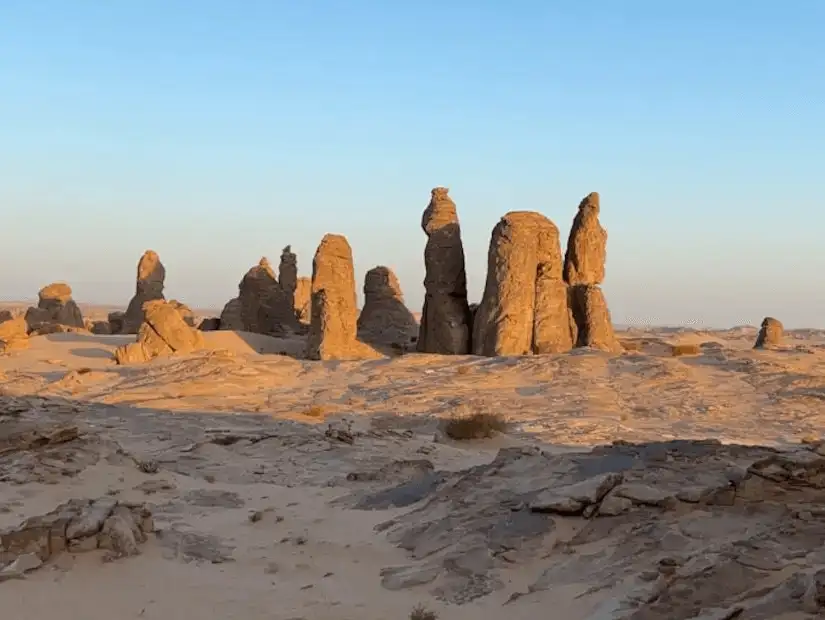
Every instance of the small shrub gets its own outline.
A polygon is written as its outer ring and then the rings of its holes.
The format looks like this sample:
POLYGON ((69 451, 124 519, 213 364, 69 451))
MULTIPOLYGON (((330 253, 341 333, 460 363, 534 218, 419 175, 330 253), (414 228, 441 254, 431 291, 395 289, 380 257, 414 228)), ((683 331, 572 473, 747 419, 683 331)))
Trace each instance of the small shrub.
POLYGON ((325 413, 326 413, 325 408, 321 405, 313 405, 301 413, 305 416, 318 418, 319 417, 324 417, 325 413))
POLYGON ((438 614, 422 605, 418 605, 410 612, 409 620, 437 620, 438 614))
POLYGON ((82 367, 76 370, 77 374, 80 375, 87 374, 92 372, 92 369, 88 367, 82 367))
POLYGON ((671 355, 675 357, 677 356, 692 355, 699 355, 701 352, 700 346, 696 344, 677 344, 675 345, 671 345, 671 355))
POLYGON ((500 414, 480 412, 466 415, 458 415, 451 418, 446 422, 444 430, 447 436, 455 440, 484 439, 493 437, 496 432, 505 432, 508 426, 506 418, 500 414))

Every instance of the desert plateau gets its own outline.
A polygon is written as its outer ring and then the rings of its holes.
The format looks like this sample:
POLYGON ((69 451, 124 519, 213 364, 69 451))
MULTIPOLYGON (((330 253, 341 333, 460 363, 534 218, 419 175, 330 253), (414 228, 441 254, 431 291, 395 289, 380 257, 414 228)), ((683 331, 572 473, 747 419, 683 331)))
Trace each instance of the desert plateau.
POLYGON ((202 313, 164 295, 165 267, 154 250, 139 257, 133 298, 121 307, 102 308, 75 302, 69 282, 46 285, 33 303, 4 304, 0 316, 0 610, 15 620, 39 620, 56 615, 87 620, 183 618, 265 620, 535 620, 812 620, 825 615, 825 330, 785 330, 777 318, 725 330, 613 327, 604 292, 607 233, 599 222, 600 196, 592 192, 580 203, 563 253, 558 227, 538 212, 508 212, 492 230, 485 287, 478 304, 469 302, 458 212, 446 188, 438 187, 423 212, 425 299, 421 313, 410 311, 393 270, 378 265, 363 276, 363 306, 358 309, 351 247, 344 235, 329 234, 319 243, 310 275, 298 276, 298 257, 285 246, 276 269, 263 257, 240 281, 238 293, 220 312, 202 313))

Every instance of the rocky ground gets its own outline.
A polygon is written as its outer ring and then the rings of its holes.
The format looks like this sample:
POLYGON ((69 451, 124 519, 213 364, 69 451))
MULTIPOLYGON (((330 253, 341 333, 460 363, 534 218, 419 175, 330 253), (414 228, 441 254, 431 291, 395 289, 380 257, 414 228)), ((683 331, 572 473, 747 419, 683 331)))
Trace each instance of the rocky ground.
POLYGON ((115 366, 110 355, 131 337, 54 334, 32 338, 30 348, 0 359, 0 607, 16 619, 39 619, 59 613, 67 618, 214 618, 338 620, 405 618, 420 604, 447 619, 558 617, 571 620, 810 619, 825 615, 825 405, 825 338, 818 332, 790 333, 779 350, 753 351, 754 329, 719 332, 639 332, 619 334, 631 349, 619 356, 583 349, 568 354, 514 358, 444 357, 414 354, 359 362, 313 362, 287 357, 290 342, 233 332, 206 333, 212 351, 135 366, 115 366), (445 419, 480 412, 507 417, 508 431, 485 440, 454 441, 443 433, 445 419), (673 344, 698 345, 698 354, 674 355, 673 344))

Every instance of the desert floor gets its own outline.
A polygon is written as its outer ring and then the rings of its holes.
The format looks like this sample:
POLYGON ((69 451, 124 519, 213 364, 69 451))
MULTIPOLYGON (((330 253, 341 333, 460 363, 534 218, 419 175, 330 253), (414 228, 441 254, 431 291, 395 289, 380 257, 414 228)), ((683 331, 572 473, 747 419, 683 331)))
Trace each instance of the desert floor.
POLYGON ((782 351, 752 351, 755 329, 722 332, 652 331, 620 334, 640 348, 617 356, 582 350, 566 355, 517 358, 441 357, 415 354, 362 362, 307 362, 280 353, 300 350, 300 343, 235 332, 205 332, 211 352, 130 367, 115 366, 111 352, 132 337, 56 334, 31 338, 31 348, 0 360, 0 528, 11 528, 70 499, 108 497, 148 503, 157 529, 136 555, 104 563, 101 552, 66 553, 20 578, 0 582, 0 610, 14 620, 144 618, 360 620, 404 619, 421 603, 444 619, 634 619, 815 618, 820 574, 825 598, 825 448, 817 443, 825 428, 825 333, 791 332, 782 351), (444 418, 476 412, 502 413, 511 421, 508 432, 487 440, 453 441, 442 432, 444 418), (625 484, 614 493, 615 514, 564 516, 563 502, 591 503, 581 485, 619 475, 625 484), (12 434, 76 425, 81 436, 66 443, 14 445, 12 434), (673 343, 701 344, 699 355, 671 356, 673 343))

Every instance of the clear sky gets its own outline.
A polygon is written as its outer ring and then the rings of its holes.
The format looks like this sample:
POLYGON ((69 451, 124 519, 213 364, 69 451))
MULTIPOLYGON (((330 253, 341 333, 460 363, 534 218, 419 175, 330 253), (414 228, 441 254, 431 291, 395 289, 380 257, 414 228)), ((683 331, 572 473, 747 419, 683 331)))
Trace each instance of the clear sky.
POLYGON ((558 223, 564 243, 579 200, 591 190, 602 193, 602 222, 609 232, 606 292, 615 322, 726 325, 758 322, 768 313, 793 326, 825 326, 825 35, 825 3, 821 0, 592 0, 585 2, 542 0, 121 0, 2 0, 0 15, 0 298, 32 298, 43 284, 60 279, 71 283, 78 301, 126 304, 133 291, 136 260, 147 247, 158 251, 167 268, 167 294, 195 306, 220 306, 236 294, 239 278, 264 254, 276 264, 283 245, 293 244, 302 274, 309 275, 315 246, 326 231, 346 234, 354 250, 359 291, 365 270, 382 263, 395 268, 413 310, 422 304, 424 234, 418 225, 432 186, 447 185, 458 206, 467 258, 471 301, 481 297, 490 231, 500 216, 513 209, 539 210, 558 223))

